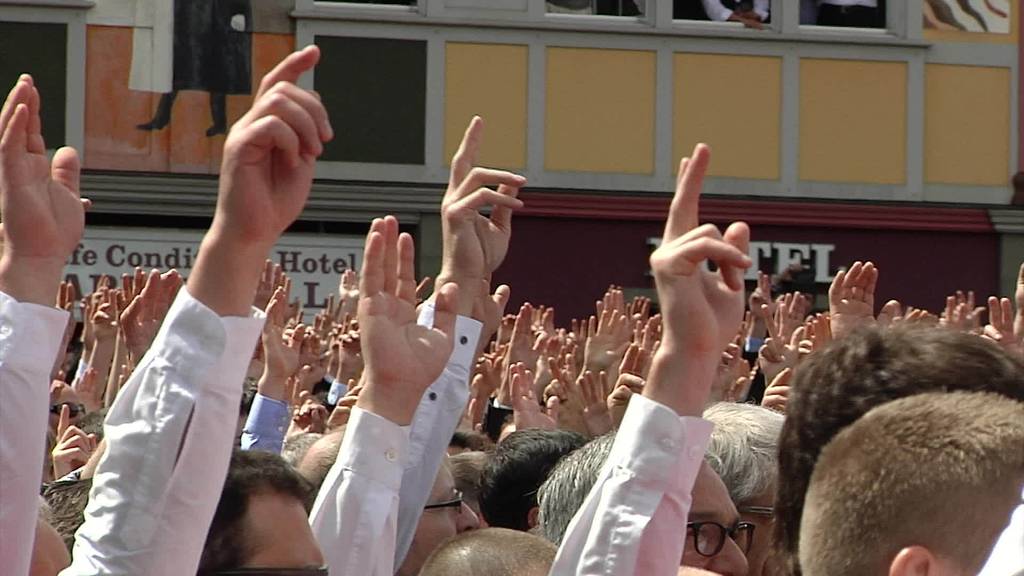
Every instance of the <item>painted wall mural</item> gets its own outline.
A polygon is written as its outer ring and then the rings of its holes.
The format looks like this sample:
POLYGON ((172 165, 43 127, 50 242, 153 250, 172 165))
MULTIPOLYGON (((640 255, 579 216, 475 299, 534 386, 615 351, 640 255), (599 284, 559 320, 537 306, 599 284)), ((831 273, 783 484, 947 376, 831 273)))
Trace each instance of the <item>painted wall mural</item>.
POLYGON ((226 129, 251 105, 253 87, 274 64, 290 52, 295 42, 289 12, 294 2, 285 0, 99 0, 89 14, 88 38, 85 139, 85 167, 92 169, 126 170, 183 173, 213 173, 218 168, 226 129))
POLYGON ((925 29, 1002 34, 1009 34, 1011 30, 1011 0, 925 0, 923 5, 924 15, 924 25, 925 29))

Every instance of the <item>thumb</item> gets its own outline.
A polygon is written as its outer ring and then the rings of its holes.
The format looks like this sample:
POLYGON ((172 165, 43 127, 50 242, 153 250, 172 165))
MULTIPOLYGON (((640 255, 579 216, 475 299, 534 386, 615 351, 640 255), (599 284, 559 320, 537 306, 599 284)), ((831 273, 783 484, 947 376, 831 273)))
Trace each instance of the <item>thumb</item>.
POLYGON ((551 396, 547 402, 547 413, 550 418, 557 424, 559 421, 560 399, 556 396, 551 396))
POLYGON ((81 166, 77 151, 71 147, 63 147, 57 150, 51 164, 51 176, 53 180, 61 184, 78 196, 80 189, 80 170, 81 166))
POLYGON ((439 290, 435 299, 434 329, 440 331, 450 338, 454 338, 454 331, 457 312, 457 305, 459 290, 458 285, 451 283, 447 283, 439 290))

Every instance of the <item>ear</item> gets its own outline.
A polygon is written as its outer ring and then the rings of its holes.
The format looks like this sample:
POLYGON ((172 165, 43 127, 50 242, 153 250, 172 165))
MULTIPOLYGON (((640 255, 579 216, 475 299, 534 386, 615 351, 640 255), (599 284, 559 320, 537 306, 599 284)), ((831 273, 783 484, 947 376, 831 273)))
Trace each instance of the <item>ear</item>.
POLYGON ((538 526, 539 522, 539 507, 535 506, 530 509, 527 520, 529 529, 531 530, 538 526))
POLYGON ((942 573, 939 568, 939 564, 934 556, 928 549, 921 546, 911 546, 902 549, 897 553, 890 565, 889 576, 938 576, 942 573))

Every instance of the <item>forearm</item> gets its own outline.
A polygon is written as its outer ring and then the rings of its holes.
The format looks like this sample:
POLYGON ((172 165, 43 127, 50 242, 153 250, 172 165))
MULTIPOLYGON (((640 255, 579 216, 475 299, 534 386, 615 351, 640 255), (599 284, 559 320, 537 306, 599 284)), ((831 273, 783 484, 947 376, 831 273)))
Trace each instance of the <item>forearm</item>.
POLYGON ((701 416, 715 377, 718 358, 711 354, 681 350, 669 343, 663 343, 655 354, 644 390, 643 395, 652 400, 672 409, 681 416, 701 416))
MULTIPOLYGON (((103 342, 98 342, 93 347, 90 354, 82 357, 88 359, 88 366, 96 370, 96 382, 101 383, 108 383, 109 377, 114 356, 114 341, 107 340, 103 342)), ((105 396, 105 386, 104 388, 104 398, 105 396)))
POLYGON ((256 293, 266 256, 272 245, 239 241, 225 233, 216 231, 219 227, 215 223, 202 242, 196 263, 188 282, 189 290, 193 297, 221 316, 243 316, 248 314, 256 293))
POLYGON ((232 446, 242 379, 250 350, 255 346, 262 323, 258 318, 221 318, 182 290, 144 362, 135 370, 106 419, 107 452, 96 471, 84 526, 76 536, 74 563, 64 574, 170 574, 195 573, 207 529, 218 501, 232 446))
POLYGON ((0 425, 4 437, 0 445, 0 556, 6 573, 18 576, 28 575, 38 512, 38 494, 41 481, 45 446, 45 431, 47 427, 48 370, 57 352, 68 313, 52 308, 17 302, 8 294, 0 293, 0 425))
POLYGON ((128 361, 126 348, 124 344, 122 335, 119 332, 115 339, 112 357, 112 365, 108 375, 104 395, 104 404, 108 408, 112 406, 119 392, 122 367, 128 361))
POLYGON ((21 303, 54 307, 64 265, 63 259, 23 257, 5 252, 0 260, 0 291, 21 303))

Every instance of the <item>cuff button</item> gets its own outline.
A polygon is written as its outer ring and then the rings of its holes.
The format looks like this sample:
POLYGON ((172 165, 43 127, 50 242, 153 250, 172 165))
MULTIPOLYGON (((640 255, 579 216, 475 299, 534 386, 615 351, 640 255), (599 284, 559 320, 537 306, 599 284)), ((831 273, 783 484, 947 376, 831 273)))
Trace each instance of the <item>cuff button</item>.
POLYGON ((465 345, 468 343, 468 338, 465 336, 461 336, 459 340, 460 344, 465 345))

